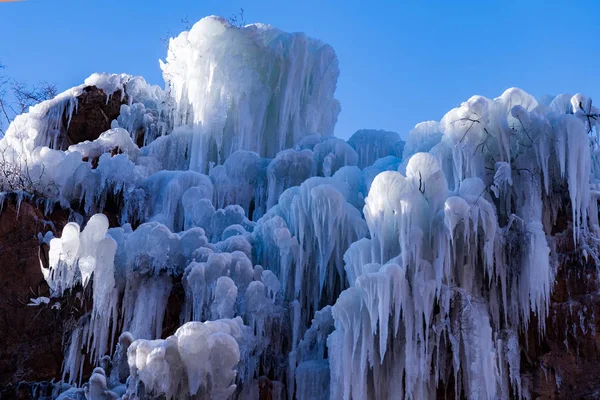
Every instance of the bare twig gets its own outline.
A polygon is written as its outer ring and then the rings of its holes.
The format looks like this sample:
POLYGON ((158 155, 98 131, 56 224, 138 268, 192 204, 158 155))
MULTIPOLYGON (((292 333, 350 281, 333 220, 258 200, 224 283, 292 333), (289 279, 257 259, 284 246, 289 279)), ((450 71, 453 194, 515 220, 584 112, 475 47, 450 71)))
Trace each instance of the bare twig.
MULTIPOLYGON (((17 81, 5 75, 0 75, 0 133, 4 134, 6 125, 7 127, 17 115, 26 112, 32 106, 41 102, 52 98, 56 96, 57 92, 56 86, 47 82, 41 82, 33 86, 29 86, 23 82, 17 81)), ((0 64, 0 69, 7 68, 2 64, 0 64)))
POLYGON ((55 85, 46 82, 42 82, 37 85, 30 87, 23 83, 24 82, 13 81, 12 86, 12 93, 19 108, 20 113, 26 112, 28 108, 43 101, 50 99, 56 96, 57 92, 55 85))
POLYGON ((45 173, 44 167, 42 166, 39 176, 33 177, 26 156, 14 152, 13 158, 8 158, 6 154, 8 149, 5 148, 0 151, 0 183, 2 186, 0 189, 12 192, 25 192, 38 197, 47 197, 46 194, 51 188, 52 184, 44 186, 42 179, 45 173))
POLYGON ((235 14, 232 14, 228 19, 231 25, 239 28, 243 27, 247 24, 246 23, 244 15, 244 9, 242 8, 241 7, 239 13, 235 14))
POLYGON ((190 30, 192 27, 192 25, 187 15, 185 17, 181 19, 181 21, 184 25, 185 23, 185 28, 186 30, 190 30))

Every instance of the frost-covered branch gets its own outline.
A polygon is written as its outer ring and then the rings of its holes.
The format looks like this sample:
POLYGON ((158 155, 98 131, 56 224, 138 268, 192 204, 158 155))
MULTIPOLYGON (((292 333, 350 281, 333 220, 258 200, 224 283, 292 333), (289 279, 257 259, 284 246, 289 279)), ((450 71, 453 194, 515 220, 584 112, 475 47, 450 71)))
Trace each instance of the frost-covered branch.
POLYGON ((458 144, 460 144, 466 137, 469 132, 476 123, 480 123, 480 120, 472 119, 473 118, 464 117, 466 118, 461 118, 455 121, 453 121, 453 124, 457 122, 462 122, 467 121, 471 122, 471 123, 464 133, 462 137, 459 141, 458 144))

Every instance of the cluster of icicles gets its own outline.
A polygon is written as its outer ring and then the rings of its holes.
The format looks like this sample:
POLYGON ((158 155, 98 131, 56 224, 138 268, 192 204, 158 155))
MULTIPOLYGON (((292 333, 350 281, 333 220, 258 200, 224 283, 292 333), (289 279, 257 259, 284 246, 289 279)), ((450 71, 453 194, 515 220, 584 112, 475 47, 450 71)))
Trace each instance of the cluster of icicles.
POLYGON ((570 203, 574 243, 587 256, 596 257, 592 237, 598 234, 596 181, 598 166, 597 108, 583 95, 561 95, 544 105, 519 89, 510 89, 494 101, 476 95, 438 121, 418 124, 403 143, 395 132, 361 130, 346 141, 329 136, 340 108, 333 96, 338 67, 332 50, 324 44, 258 24, 238 29, 217 18, 206 18, 172 41, 163 71, 169 88, 164 92, 131 77, 95 76, 99 86, 123 88, 130 100, 111 129, 95 141, 75 145, 64 151, 55 149, 48 138, 61 135, 48 119, 72 101, 58 100, 19 118, 0 145, 14 149, 14 160, 28 159, 27 168, 59 173, 39 177, 53 189, 46 202, 67 207, 77 199, 84 209, 50 242, 49 265, 41 266, 55 298, 80 285, 92 285, 93 309, 73 332, 65 357, 64 380, 76 385, 62 392, 60 399, 152 398, 161 393, 168 398, 257 398, 267 391, 272 398, 327 399, 435 398, 438 390, 453 386, 456 398, 528 398, 528 382, 521 380, 519 332, 527 329, 534 314, 540 334, 544 333, 555 270, 551 229, 566 198, 570 203), (165 333, 164 320, 175 284, 181 282, 185 295, 177 331, 165 333), (121 203, 120 226, 109 228, 109 219, 100 213, 111 196, 121 203), (80 385, 86 360, 97 366, 88 382, 80 385), (130 139, 139 128, 146 132, 142 149, 130 139), (28 136, 16 136, 17 127, 27 126, 28 136), (198 57, 197 46, 213 57, 198 57), (97 168, 82 158, 98 158, 97 168), (240 65, 240 53, 249 64, 240 65))

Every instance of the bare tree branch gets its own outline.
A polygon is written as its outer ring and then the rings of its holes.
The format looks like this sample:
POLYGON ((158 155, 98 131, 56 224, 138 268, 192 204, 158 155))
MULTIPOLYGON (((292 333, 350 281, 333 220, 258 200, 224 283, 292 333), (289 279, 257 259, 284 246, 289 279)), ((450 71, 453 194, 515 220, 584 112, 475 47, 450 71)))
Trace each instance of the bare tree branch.
POLYGON ((46 198, 57 190, 56 183, 51 183, 45 186, 43 183, 45 172, 43 165, 40 171, 32 176, 32 172, 26 156, 16 152, 11 152, 9 148, 5 148, 0 151, 0 181, 2 186, 0 190, 14 192, 25 192, 38 197, 46 198))
POLYGON ((55 85, 49 84, 46 82, 42 82, 29 88, 24 82, 13 81, 12 86, 12 93, 15 99, 21 113, 26 112, 28 108, 43 101, 53 98, 56 94, 57 91, 55 85))
POLYGON ((192 25, 187 15, 185 17, 181 19, 181 22, 185 25, 185 29, 188 30, 190 30, 192 27, 192 25))
POLYGON ((239 13, 235 14, 232 14, 228 19, 231 25, 235 26, 239 28, 240 28, 246 25, 246 23, 244 15, 244 9, 242 8, 241 7, 239 13))
MULTIPOLYGON (((30 107, 41 102, 55 97, 57 93, 56 85, 45 82, 41 82, 33 86, 29 86, 23 82, 17 81, 6 75, 0 75, 0 133, 5 134, 4 128, 8 126, 16 116, 22 113, 27 112, 30 107)), ((0 63, 0 69, 4 69, 7 67, 0 63)))

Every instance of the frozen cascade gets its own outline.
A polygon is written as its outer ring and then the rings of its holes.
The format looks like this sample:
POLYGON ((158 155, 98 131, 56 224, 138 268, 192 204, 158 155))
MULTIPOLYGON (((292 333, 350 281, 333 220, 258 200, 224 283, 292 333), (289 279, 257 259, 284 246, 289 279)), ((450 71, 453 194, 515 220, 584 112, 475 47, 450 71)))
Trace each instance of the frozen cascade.
POLYGON ((93 299, 92 311, 81 318, 66 347, 63 379, 77 385, 62 394, 65 399, 74 397, 143 399, 163 393, 167 398, 257 398, 266 391, 275 398, 336 399, 435 398, 437 390, 453 387, 457 398, 528 398, 529 383, 520 373, 521 333, 537 322, 536 331, 544 335, 554 281, 556 255, 551 231, 560 213, 573 216, 573 245, 585 256, 597 257, 598 209, 600 165, 597 109, 585 95, 561 95, 542 104, 520 89, 511 88, 494 100, 475 95, 437 121, 420 123, 408 134, 406 146, 394 132, 360 130, 348 142, 331 136, 340 106, 333 96, 338 72, 337 60, 331 47, 299 34, 288 34, 262 24, 234 27, 218 17, 207 17, 171 41, 163 71, 167 90, 148 85, 141 77, 100 74, 17 117, 0 143, 7 160, 36 179, 35 193, 20 192, 18 199, 41 201, 48 212, 58 205, 72 212, 59 238, 40 234, 50 245, 48 264, 41 267, 54 297, 67 296, 80 284, 93 299), (110 95, 128 96, 118 118, 96 140, 65 147, 63 122, 76 112, 77 97, 86 85, 96 85, 110 95), (96 366, 88 382, 81 386, 86 361, 96 366), (181 327, 171 327, 174 311, 181 327))
POLYGON ((305 322, 308 323, 313 312, 318 310, 323 301, 327 304, 332 304, 335 299, 335 292, 346 286, 345 272, 342 267, 342 259, 344 251, 354 241, 365 236, 367 232, 366 225, 358 210, 345 200, 350 191, 348 183, 334 176, 330 178, 314 177, 308 179, 298 187, 287 189, 280 197, 279 204, 275 206, 258 222, 254 239, 258 239, 257 258, 260 263, 272 269, 281 277, 283 295, 288 299, 299 299, 302 306, 305 322))
POLYGON ((274 157, 277 152, 289 148, 304 136, 317 132, 323 135, 331 135, 340 109, 339 103, 333 97, 339 70, 334 50, 329 46, 300 34, 287 34, 267 25, 255 24, 240 28, 231 26, 226 20, 216 17, 207 17, 198 22, 189 30, 170 40, 167 61, 161 63, 163 74, 176 104, 174 115, 174 125, 194 125, 194 133, 191 146, 190 169, 206 172, 210 162, 221 164, 236 150, 253 151, 264 157, 274 157))
MULTIPOLYGON (((592 221, 588 218, 590 162, 575 155, 590 154, 585 123, 571 115, 544 114, 544 109, 516 89, 495 100, 475 98, 448 113, 440 124, 415 129, 410 135, 426 135, 430 143, 404 161, 388 154, 362 170, 346 159, 330 178, 316 175, 327 175, 319 146, 335 153, 332 139, 305 140, 294 150, 287 150, 270 162, 251 152, 236 152, 221 166, 215 167, 208 176, 191 171, 157 171, 134 185, 151 196, 146 198, 148 222, 133 230, 128 226, 108 230, 114 244, 113 302, 93 309, 92 319, 113 318, 102 332, 90 322, 74 332, 66 369, 74 382, 83 359, 74 352, 92 338, 91 353, 98 359, 112 346, 117 326, 150 345, 149 353, 157 352, 157 368, 173 378, 158 381, 152 369, 130 373, 148 390, 175 396, 188 384, 179 380, 185 363, 158 354, 175 354, 175 338, 161 339, 164 312, 174 279, 183 279, 186 300, 182 312, 182 323, 238 318, 246 325, 244 356, 237 357, 238 374, 223 384, 223 393, 250 398, 258 393, 249 385, 262 367, 279 376, 287 369, 287 398, 316 398, 329 390, 331 398, 387 398, 392 391, 408 398, 433 398, 438 384, 455 383, 456 395, 471 398, 508 397, 513 389, 526 398, 527 386, 520 380, 515 352, 521 345, 513 332, 527 327, 533 312, 543 333, 554 276, 547 232, 557 214, 557 204, 548 198, 551 189, 566 184, 576 220, 575 240, 582 241, 592 221), (245 216, 257 198, 265 209, 256 224, 245 216), (287 355, 287 367, 267 355, 270 346, 287 355), (289 336, 289 344, 271 336, 275 330, 289 336), (483 119, 473 123, 474 112, 483 119)), ((74 223, 65 227, 62 237, 51 242, 52 268, 45 272, 58 294, 78 281, 111 282, 90 265, 85 236, 74 223)), ((93 217, 86 226, 93 227, 103 217, 93 217)), ((123 381, 112 379, 106 385, 107 390, 123 381)), ((194 384, 191 390, 213 391, 194 384)), ((127 158, 141 157, 134 148, 127 158)), ((89 151, 80 146, 73 154, 89 151)))
MULTIPOLYGON (((514 343, 505 346, 502 337, 514 337, 506 327, 527 328, 531 313, 538 316, 540 332, 544 331, 552 283, 554 279, 545 227, 556 215, 555 205, 546 201, 550 186, 559 186, 563 178, 569 188, 575 227, 573 240, 578 241, 587 230, 590 174, 588 137, 583 124, 570 115, 547 114, 531 97, 517 89, 510 89, 495 101, 476 96, 443 117, 439 144, 428 144, 431 153, 416 153, 400 168, 406 175, 391 171, 379 174, 371 184, 364 211, 371 237, 354 243, 344 257, 348 276, 356 282, 343 292, 332 309, 336 328, 329 338, 332 398, 388 398, 390 393, 400 393, 409 398, 434 398, 437 382, 456 381, 456 396, 463 394, 468 398, 509 398, 511 386, 523 397, 528 397, 519 377, 515 375, 514 343), (397 388, 397 377, 403 375, 406 383, 397 388), (517 237, 525 238, 524 243, 517 244, 517 237), (521 252, 521 258, 507 257, 521 252)), ((410 134, 431 136, 434 125, 410 134)))
POLYGON ((115 91, 120 91, 122 97, 128 94, 130 102, 137 100, 145 101, 156 106, 162 101, 163 92, 159 87, 148 85, 143 78, 138 77, 134 78, 129 75, 119 74, 94 73, 84 81, 84 84, 69 89, 59 94, 54 98, 31 107, 28 112, 16 117, 14 122, 10 124, 5 136, 0 140, 0 147, 3 151, 12 153, 11 156, 4 154, 15 162, 27 160, 29 164, 37 162, 31 153, 37 148, 46 146, 55 149, 66 148, 67 143, 65 135, 73 114, 77 112, 77 98, 87 86, 95 86, 104 91, 109 99, 115 91), (67 122, 66 126, 62 123, 65 118, 67 122), (130 83, 132 91, 128 90, 130 83))
MULTIPOLYGON (((47 269, 42 265, 44 276, 55 296, 61 296, 65 290, 72 288, 76 283, 81 282, 84 287, 88 284, 92 275, 94 276, 93 295, 94 308, 92 312, 89 327, 86 327, 87 337, 73 339, 81 342, 87 340, 87 346, 89 350, 91 341, 91 357, 96 361, 109 350, 110 338, 114 337, 117 327, 118 310, 116 286, 114 272, 114 260, 117 247, 116 243, 107 233, 109 226, 108 219, 102 214, 97 214, 90 219, 84 229, 79 233, 79 226, 75 223, 69 223, 63 231, 62 237, 51 239, 50 246, 49 268, 47 269)), ((72 375, 69 380, 74 381, 77 375, 72 375)), ((71 373, 76 371, 72 366, 71 373)), ((80 333, 76 331, 75 338, 80 333)))

